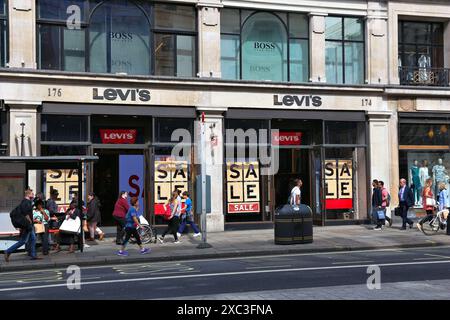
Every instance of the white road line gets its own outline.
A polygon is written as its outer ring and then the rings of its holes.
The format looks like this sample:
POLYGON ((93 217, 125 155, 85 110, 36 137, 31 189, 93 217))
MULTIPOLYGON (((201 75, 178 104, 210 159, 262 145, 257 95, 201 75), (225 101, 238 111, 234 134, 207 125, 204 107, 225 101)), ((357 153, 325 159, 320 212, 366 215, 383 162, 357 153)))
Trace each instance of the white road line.
POLYGON ((337 262, 331 263, 334 265, 344 264, 359 263, 374 263, 374 261, 372 260, 367 260, 365 261, 349 261, 341 262, 337 262))
MULTIPOLYGON (((340 269, 347 269, 366 268, 371 265, 348 265, 346 266, 313 267, 305 268, 279 269, 271 270, 240 271, 234 272, 216 273, 192 275, 168 276, 144 278, 107 280, 101 281, 81 282, 81 286, 117 283, 136 282, 183 279, 194 278, 203 278, 218 277, 253 274, 276 273, 294 272, 303 271, 335 270, 340 269)), ((405 266, 408 265, 412 265, 416 266, 420 265, 443 264, 450 264, 450 260, 446 260, 442 261, 411 262, 397 263, 391 263, 377 264, 378 267, 405 266)), ((66 287, 68 284, 53 284, 55 285, 31 286, 27 287, 5 288, 0 289, 0 292, 18 291, 38 289, 62 287, 66 287)))
POLYGON ((424 254, 427 256, 433 257, 437 257, 446 259, 450 259, 450 256, 437 255, 433 254, 424 254))
POLYGON ((247 267, 244 269, 249 269, 249 270, 253 269, 257 269, 274 268, 280 268, 284 267, 285 268, 289 268, 293 266, 291 265, 273 265, 271 266, 261 266, 247 267))
MULTIPOLYGON (((196 259, 174 260, 173 263, 191 263, 215 261, 227 261, 249 259, 258 259, 282 257, 294 257, 309 256, 332 255, 350 254, 359 253, 386 252, 405 252, 419 250, 441 249, 450 248, 450 244, 449 246, 429 247, 424 247, 402 248, 400 250, 397 248, 382 249, 368 250, 340 251, 334 252, 332 251, 322 252, 282 254, 264 255, 245 257, 247 256, 224 258, 220 258, 196 259)), ((106 268, 120 268, 129 267, 133 265, 153 264, 170 263, 166 261, 153 262, 151 261, 144 261, 140 262, 134 262, 126 264, 109 264, 98 266, 91 266, 81 267, 82 270, 86 270, 106 268)), ((0 272, 1 275, 6 275, 17 274, 21 275, 28 274, 32 274, 36 272, 50 271, 61 270, 65 270, 66 268, 57 267, 56 269, 54 268, 36 270, 9 272, 0 272)))

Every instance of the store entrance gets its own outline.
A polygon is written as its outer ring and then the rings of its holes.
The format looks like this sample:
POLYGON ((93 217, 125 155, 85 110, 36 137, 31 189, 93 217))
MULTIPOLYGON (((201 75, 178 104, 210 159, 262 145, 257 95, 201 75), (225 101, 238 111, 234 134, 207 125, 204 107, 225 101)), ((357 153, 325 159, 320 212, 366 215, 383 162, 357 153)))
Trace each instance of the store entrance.
POLYGON ((279 170, 274 179, 275 203, 276 208, 287 203, 292 189, 295 185, 294 183, 295 179, 301 179, 303 183, 301 190, 302 192, 301 202, 311 207, 311 179, 309 149, 279 149, 279 170))
MULTIPOLYGON (((93 184, 93 190, 100 201, 101 205, 102 226, 110 226, 114 225, 114 221, 112 215, 115 203, 118 198, 118 194, 122 190, 129 192, 129 196, 136 196, 138 191, 141 195, 144 192, 140 186, 143 182, 143 154, 142 150, 128 150, 106 149, 95 149, 93 153, 99 157, 99 161, 94 165, 93 184), (130 180, 131 186, 123 185, 130 180), (130 175, 135 175, 136 177, 132 179, 129 178, 130 175)), ((140 206, 144 206, 143 201, 140 206)))

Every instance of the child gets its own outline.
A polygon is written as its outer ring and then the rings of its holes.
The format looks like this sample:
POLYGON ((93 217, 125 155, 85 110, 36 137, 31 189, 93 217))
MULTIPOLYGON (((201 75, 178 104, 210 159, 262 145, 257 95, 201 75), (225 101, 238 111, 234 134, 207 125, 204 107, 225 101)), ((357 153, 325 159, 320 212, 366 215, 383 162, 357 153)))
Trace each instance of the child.
POLYGON ((177 236, 180 237, 184 230, 187 224, 191 225, 194 231, 194 237, 198 237, 202 235, 201 234, 198 227, 195 223, 194 221, 194 217, 192 211, 192 200, 191 200, 187 191, 184 191, 182 195, 185 200, 185 209, 182 210, 186 212, 183 216, 182 221, 179 227, 177 236))

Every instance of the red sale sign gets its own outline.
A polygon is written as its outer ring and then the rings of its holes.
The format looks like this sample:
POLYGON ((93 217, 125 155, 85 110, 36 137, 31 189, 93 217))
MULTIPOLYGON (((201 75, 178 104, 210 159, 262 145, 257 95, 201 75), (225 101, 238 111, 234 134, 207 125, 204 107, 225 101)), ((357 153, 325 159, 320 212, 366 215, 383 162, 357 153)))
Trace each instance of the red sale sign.
POLYGON ((247 203, 228 203, 228 213, 259 213, 260 211, 259 203, 251 203, 245 202, 247 203))
POLYGON ((102 142, 104 144, 134 144, 136 139, 137 131, 136 129, 100 129, 100 133, 102 142))
POLYGON ((272 144, 275 145, 301 145, 302 132, 273 132, 272 135, 272 144))

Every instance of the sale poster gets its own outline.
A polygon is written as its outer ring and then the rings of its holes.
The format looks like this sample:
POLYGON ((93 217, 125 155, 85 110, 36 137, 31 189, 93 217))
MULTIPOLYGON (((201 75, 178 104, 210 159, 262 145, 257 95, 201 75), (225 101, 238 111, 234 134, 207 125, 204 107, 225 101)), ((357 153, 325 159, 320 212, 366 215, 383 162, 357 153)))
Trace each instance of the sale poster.
POLYGON ((256 162, 227 162, 227 211, 229 214, 242 213, 260 213, 260 180, 259 163, 255 161, 256 162))
MULTIPOLYGON (((78 170, 74 169, 61 170, 57 169, 58 170, 45 170, 44 174, 45 178, 44 185, 45 193, 48 198, 53 190, 57 190, 59 195, 56 201, 58 208, 60 212, 65 212, 68 208, 71 202, 75 195, 78 191, 78 170)), ((85 175, 83 172, 83 178, 85 175)))
POLYGON ((349 209, 353 208, 353 163, 351 159, 327 159, 324 164, 325 187, 326 195, 326 209, 349 209))
POLYGON ((138 197, 140 206, 139 207, 139 213, 143 215, 144 205, 144 155, 119 155, 119 191, 127 191, 129 195, 129 199, 132 197, 138 197))

